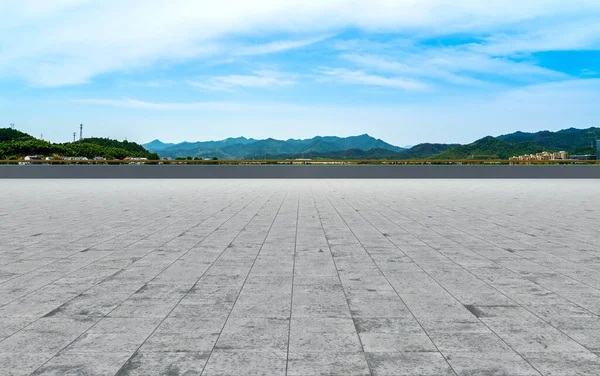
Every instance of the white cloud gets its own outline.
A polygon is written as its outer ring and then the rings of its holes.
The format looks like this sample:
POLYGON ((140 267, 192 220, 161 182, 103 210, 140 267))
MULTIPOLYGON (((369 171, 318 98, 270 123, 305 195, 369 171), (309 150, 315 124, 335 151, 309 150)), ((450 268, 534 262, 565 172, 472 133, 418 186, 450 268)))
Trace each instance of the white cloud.
POLYGON ((229 91, 233 91, 238 88, 266 88, 290 86, 295 84, 294 80, 284 74, 274 71, 258 71, 253 75, 233 75, 213 77, 205 81, 194 81, 190 82, 191 85, 197 87, 210 90, 229 91))
POLYGON ((69 102, 84 105, 90 105, 102 107, 113 107, 137 110, 180 112, 195 112, 226 113, 233 112, 245 114, 250 111, 267 111, 271 113, 279 113, 289 111, 297 111, 305 107, 289 103, 274 103, 268 102, 246 103, 227 101, 180 102, 154 102, 130 98, 115 99, 97 98, 80 98, 71 100, 69 102))
POLYGON ((115 107, 134 109, 169 111, 196 111, 200 110, 219 111, 244 111, 254 109, 255 106, 241 103, 229 102, 183 102, 179 103, 175 102, 160 103, 144 101, 135 99, 123 98, 125 99, 78 99, 71 101, 76 103, 115 107))
POLYGON ((445 48, 418 49, 413 52, 403 54, 394 58, 384 56, 347 54, 342 57, 362 67, 377 71, 442 81, 451 84, 467 86, 488 86, 494 83, 489 77, 499 77, 526 82, 535 82, 541 79, 568 79, 568 75, 544 68, 539 67, 529 62, 516 62, 508 59, 491 57, 484 54, 471 51, 467 48, 445 48), (473 77, 478 75, 487 76, 489 79, 473 77))
POLYGON ((569 21, 562 23, 547 25, 524 33, 512 34, 500 33, 489 37, 485 39, 485 43, 478 45, 472 46, 473 51, 483 53, 494 56, 508 56, 519 54, 546 51, 587 50, 595 50, 600 49, 600 24, 598 20, 598 13, 591 16, 583 16, 575 21, 569 21))
POLYGON ((357 84, 390 88, 408 90, 425 90, 428 86, 421 82, 415 80, 396 77, 387 77, 369 74, 359 71, 350 70, 342 68, 323 68, 320 72, 324 75, 330 78, 344 83, 357 84))
POLYGON ((160 62, 176 62, 204 58, 221 58, 237 55, 265 54, 305 46, 317 35, 327 35, 352 28, 375 32, 396 32, 422 36, 445 35, 457 32, 493 34, 504 33, 511 36, 489 41, 489 54, 518 50, 529 51, 545 46, 552 46, 547 37, 531 38, 516 48, 510 48, 514 37, 532 35, 548 22, 563 26, 568 32, 557 35, 561 48, 597 46, 598 29, 590 23, 600 12, 600 2, 596 0, 578 0, 567 2, 563 0, 459 0, 450 2, 446 0, 327 0, 284 1, 278 0, 222 0, 218 2, 203 0, 102 0, 27 0, 0 2, 0 12, 4 17, 0 30, 0 44, 2 48, 1 75, 22 77, 37 86, 55 86, 84 83, 101 74, 136 69, 160 62), (259 46, 242 42, 249 39, 273 40, 282 35, 289 36, 289 41, 267 42, 259 46), (583 25, 576 21, 588 19, 583 25))
POLYGON ((243 46, 232 51, 232 54, 238 56, 246 56, 276 53, 307 46, 327 39, 330 36, 323 36, 315 38, 300 40, 290 40, 278 41, 262 44, 243 46))

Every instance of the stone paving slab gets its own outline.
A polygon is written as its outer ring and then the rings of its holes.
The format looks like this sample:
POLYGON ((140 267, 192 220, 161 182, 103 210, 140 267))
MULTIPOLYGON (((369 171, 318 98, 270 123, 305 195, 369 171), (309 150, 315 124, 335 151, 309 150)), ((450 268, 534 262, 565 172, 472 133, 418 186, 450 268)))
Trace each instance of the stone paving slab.
POLYGON ((0 188, 0 375, 447 375, 600 375, 600 180, 472 180, 2 180, 0 188))

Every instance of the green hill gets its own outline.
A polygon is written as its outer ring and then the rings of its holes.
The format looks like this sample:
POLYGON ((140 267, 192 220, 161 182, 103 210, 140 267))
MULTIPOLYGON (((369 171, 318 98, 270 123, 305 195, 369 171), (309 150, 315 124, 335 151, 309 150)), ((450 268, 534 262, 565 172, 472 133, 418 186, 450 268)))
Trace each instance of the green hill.
POLYGON ((0 143, 12 141, 24 141, 33 139, 35 138, 28 134, 15 129, 9 128, 0 128, 0 143))
POLYGON ((132 153, 143 154, 149 152, 142 145, 132 142, 126 140, 122 141, 114 140, 106 138, 86 138, 79 143, 92 144, 97 145, 108 148, 117 148, 121 149, 126 150, 132 153))
POLYGON ((593 128, 581 129, 572 128, 561 130, 556 132, 546 131, 542 131, 533 133, 517 132, 510 134, 498 136, 497 138, 504 141, 515 142, 531 142, 547 148, 554 148, 568 151, 578 149, 594 148, 596 140, 600 140, 600 128, 591 127, 593 128))
POLYGON ((51 143, 43 140, 37 139, 25 133, 8 128, 0 128, 0 159, 10 159, 21 158, 27 155, 31 155, 52 156, 56 154, 64 156, 75 157, 85 157, 89 158, 102 157, 109 159, 122 159, 126 157, 143 157, 155 160, 160 158, 157 154, 151 153, 138 144, 132 142, 112 140, 101 138, 89 138, 82 141, 71 143, 51 143))
POLYGON ((414 146, 407 150, 398 153, 398 159, 423 159, 428 158, 432 156, 453 148, 460 146, 459 144, 440 144, 422 143, 414 146))
POLYGON ((518 155, 537 153, 543 151, 558 151, 560 148, 550 147, 546 147, 530 142, 509 142, 489 136, 468 144, 455 147, 442 152, 431 157, 431 159, 445 159, 452 160, 475 159, 507 159, 513 156, 518 155))

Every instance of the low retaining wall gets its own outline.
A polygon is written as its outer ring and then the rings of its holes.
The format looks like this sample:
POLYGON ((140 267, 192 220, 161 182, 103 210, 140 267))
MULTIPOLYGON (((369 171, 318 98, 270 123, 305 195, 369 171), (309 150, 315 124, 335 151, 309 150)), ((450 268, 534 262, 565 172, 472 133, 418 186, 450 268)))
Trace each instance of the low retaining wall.
POLYGON ((113 178, 117 179, 130 178, 151 178, 155 179, 166 178, 176 179, 197 178, 549 178, 600 178, 600 165, 400 165, 216 165, 70 165, 55 166, 41 165, 0 165, 0 178, 113 178))

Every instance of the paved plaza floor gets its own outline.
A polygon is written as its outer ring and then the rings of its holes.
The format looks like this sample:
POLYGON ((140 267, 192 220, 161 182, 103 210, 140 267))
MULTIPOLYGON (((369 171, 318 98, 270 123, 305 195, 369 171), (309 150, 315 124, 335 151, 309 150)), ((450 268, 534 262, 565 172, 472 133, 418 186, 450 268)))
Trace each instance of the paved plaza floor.
POLYGON ((435 375, 600 375, 600 180, 0 180, 0 375, 435 375))

